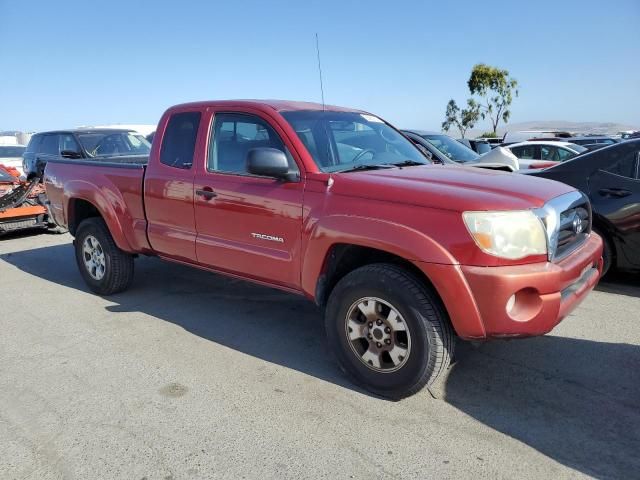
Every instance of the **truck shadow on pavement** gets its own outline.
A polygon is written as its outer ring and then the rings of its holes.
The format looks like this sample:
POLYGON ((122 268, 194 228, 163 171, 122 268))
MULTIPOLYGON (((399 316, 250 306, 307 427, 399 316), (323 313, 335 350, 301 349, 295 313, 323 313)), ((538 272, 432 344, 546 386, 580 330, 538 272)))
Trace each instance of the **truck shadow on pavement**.
POLYGON ((596 290, 604 292, 640 298, 640 275, 626 272, 610 272, 602 279, 596 287, 596 290))
MULTIPOLYGON (((630 478, 640 470, 640 346, 622 343, 612 343, 551 336, 523 340, 490 342, 475 349, 459 341, 457 361, 440 387, 442 400, 489 427, 515 439, 562 464, 583 473, 601 478, 630 478)), ((131 290, 108 298, 115 304, 104 308, 113 313, 140 312, 177 325, 198 336, 244 353, 365 394, 346 379, 331 359, 325 345, 321 313, 311 302, 293 295, 154 259, 141 258, 136 261, 136 277, 131 290)), ((27 273, 73 289, 88 291, 76 268, 72 247, 68 244, 0 255, 0 259, 27 273)), ((532 475, 537 477, 536 466, 532 465, 532 475)))
MULTIPOLYGON (((640 472, 640 360, 640 346, 622 343, 618 344, 552 336, 529 339, 491 342, 474 349, 468 344, 458 344, 458 360, 452 368, 442 388, 445 401, 480 422, 531 447, 562 464, 596 478, 632 478, 640 472)), ((547 477, 532 464, 531 477, 547 477)))

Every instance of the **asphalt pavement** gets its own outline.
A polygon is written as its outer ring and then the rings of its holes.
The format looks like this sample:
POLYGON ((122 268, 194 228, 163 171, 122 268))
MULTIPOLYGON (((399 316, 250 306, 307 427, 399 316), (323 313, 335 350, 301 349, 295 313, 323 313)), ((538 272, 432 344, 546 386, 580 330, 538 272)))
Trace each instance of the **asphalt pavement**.
POLYGON ((602 282, 589 298, 549 335, 534 339, 491 342, 475 348, 459 344, 457 360, 445 382, 431 394, 427 390, 400 402, 390 402, 371 395, 350 383, 333 363, 324 342, 320 311, 312 304, 296 296, 149 258, 137 259, 135 282, 129 291, 104 299, 89 292, 76 269, 70 235, 25 234, 0 240, 0 479, 154 479, 459 478, 640 478, 640 277, 620 274, 602 282))

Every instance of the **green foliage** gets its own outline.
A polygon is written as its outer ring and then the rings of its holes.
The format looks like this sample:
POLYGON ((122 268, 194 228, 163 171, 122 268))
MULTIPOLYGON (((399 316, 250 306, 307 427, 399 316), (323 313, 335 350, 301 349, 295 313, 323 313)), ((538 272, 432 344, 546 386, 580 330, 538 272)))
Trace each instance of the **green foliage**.
POLYGON ((479 138, 498 138, 497 134, 494 132, 483 132, 482 134, 477 137, 479 138))
POLYGON ((480 115, 484 120, 487 116, 491 121, 494 135, 495 135, 500 120, 507 124, 511 113, 509 109, 514 95, 518 97, 518 83, 516 79, 511 78, 508 71, 484 64, 478 64, 474 66, 467 84, 472 95, 477 95, 482 98, 483 102, 480 115))
POLYGON ((473 128, 475 124, 479 119, 481 114, 480 110, 480 106, 474 99, 467 99, 467 108, 461 109, 457 106, 456 101, 452 99, 448 102, 445 116, 445 120, 442 124, 442 129, 447 132, 448 132, 452 126, 458 127, 462 138, 465 138, 465 133, 469 128, 473 128))

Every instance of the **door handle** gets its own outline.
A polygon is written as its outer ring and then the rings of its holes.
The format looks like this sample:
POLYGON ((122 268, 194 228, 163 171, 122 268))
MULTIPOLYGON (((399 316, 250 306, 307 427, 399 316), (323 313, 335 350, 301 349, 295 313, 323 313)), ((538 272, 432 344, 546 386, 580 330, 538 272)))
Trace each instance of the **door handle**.
POLYGON ((196 189, 196 195, 203 197, 206 200, 210 200, 216 197, 218 195, 209 187, 204 187, 201 189, 196 189))
POLYGON ((603 188, 598 191, 601 195, 606 196, 622 198, 628 196, 632 194, 632 192, 628 190, 616 188, 603 188))

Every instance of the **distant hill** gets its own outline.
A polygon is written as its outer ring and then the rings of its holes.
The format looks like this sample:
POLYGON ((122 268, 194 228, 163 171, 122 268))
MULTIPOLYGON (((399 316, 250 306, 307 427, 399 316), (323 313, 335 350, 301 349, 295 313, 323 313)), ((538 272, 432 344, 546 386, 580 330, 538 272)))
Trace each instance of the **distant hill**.
MULTIPOLYGON (((640 127, 624 124, 609 122, 579 122, 563 121, 531 121, 515 123, 510 123, 505 126, 501 125, 498 129, 498 135, 501 136, 507 131, 538 130, 559 130, 582 134, 615 134, 622 131, 631 130, 640 130, 640 127)), ((481 134, 488 130, 476 128, 466 134, 467 138, 472 138, 481 134)))

